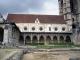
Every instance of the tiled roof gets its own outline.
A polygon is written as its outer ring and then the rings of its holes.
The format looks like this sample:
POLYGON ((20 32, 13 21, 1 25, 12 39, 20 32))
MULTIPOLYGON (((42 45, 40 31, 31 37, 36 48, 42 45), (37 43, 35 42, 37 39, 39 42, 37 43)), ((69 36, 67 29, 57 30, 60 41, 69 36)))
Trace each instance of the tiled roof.
POLYGON ((8 14, 7 18, 5 19, 10 22, 21 23, 34 23, 36 19, 39 19, 40 23, 48 23, 61 24, 66 24, 66 21, 65 21, 63 16, 59 15, 45 15, 31 14, 8 14))

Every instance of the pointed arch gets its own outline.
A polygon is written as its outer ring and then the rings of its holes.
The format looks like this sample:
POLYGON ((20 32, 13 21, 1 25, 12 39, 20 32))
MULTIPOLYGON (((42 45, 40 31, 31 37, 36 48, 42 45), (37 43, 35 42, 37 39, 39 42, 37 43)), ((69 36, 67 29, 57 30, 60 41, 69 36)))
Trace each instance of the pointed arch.
POLYGON ((71 40, 70 36, 66 36, 66 42, 71 42, 71 40))
POLYGON ((54 36, 53 38, 53 42, 58 42, 57 37, 58 36, 54 36))
POLYGON ((33 38, 32 42, 38 42, 37 37, 38 36, 33 36, 33 38))
POLYGON ((0 28, 0 42, 3 42, 4 32, 4 30, 1 26, 0 28))
POLYGON ((40 36, 39 42, 44 42, 44 37, 42 36, 40 36))
POLYGON ((46 38, 46 42, 48 45, 51 41, 51 38, 52 37, 48 36, 46 38))
POLYGON ((60 36, 60 42, 64 42, 64 37, 62 36, 60 36))
POLYGON ((26 36, 26 42, 31 42, 31 40, 30 36, 26 36))
POLYGON ((22 35, 20 35, 19 38, 18 42, 20 43, 18 44, 24 44, 24 39, 22 35))

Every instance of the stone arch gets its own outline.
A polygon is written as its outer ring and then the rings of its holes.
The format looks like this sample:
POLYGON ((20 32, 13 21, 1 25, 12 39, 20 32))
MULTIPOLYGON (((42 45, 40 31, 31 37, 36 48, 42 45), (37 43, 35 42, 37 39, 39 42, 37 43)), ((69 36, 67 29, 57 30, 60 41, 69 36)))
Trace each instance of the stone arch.
POLYGON ((27 43, 28 41, 30 44, 31 40, 31 39, 29 35, 25 37, 27 38, 25 39, 27 43))
POLYGON ((57 36, 54 36, 53 38, 53 42, 58 42, 57 36))
POLYGON ((22 35, 20 35, 19 38, 18 42, 20 43, 18 44, 24 44, 24 39, 22 35))
POLYGON ((32 42, 38 42, 37 37, 38 36, 33 36, 33 38, 32 42))
POLYGON ((60 36, 59 40, 60 38, 60 42, 64 42, 64 37, 62 36, 60 36))
POLYGON ((46 38, 46 42, 48 45, 51 41, 51 37, 48 35, 46 38))
POLYGON ((0 43, 4 42, 3 41, 4 34, 4 30, 1 26, 0 29, 0 43))
POLYGON ((71 42, 71 40, 70 36, 66 36, 66 42, 71 42))
POLYGON ((40 35, 39 42, 44 42, 44 38, 45 37, 41 36, 40 35))

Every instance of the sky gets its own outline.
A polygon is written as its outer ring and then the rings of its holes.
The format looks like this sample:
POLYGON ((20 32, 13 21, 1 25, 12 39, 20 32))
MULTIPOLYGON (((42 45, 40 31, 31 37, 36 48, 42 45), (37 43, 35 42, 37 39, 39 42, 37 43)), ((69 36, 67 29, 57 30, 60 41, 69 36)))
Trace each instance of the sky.
POLYGON ((54 15, 58 15, 59 14, 58 1, 59 0, 0 0, 0 13, 4 16, 2 17, 6 18, 8 13, 15 14, 41 14, 54 15))

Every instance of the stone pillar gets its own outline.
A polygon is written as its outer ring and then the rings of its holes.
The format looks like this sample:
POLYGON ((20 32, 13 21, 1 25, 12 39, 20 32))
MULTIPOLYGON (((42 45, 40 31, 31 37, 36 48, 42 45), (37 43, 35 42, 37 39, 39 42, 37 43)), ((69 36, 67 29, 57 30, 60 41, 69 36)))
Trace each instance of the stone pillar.
POLYGON ((32 40, 33 38, 31 33, 31 35, 31 42, 32 44, 32 40))
POLYGON ((9 42, 8 35, 8 29, 4 29, 4 39, 3 40, 5 41, 2 41, 6 44, 10 43, 9 42))
POLYGON ((44 40, 45 45, 47 45, 46 42, 46 37, 45 35, 44 40))
POLYGON ((25 38, 25 33, 24 36, 24 45, 26 43, 25 38))
POLYGON ((37 38, 38 40, 38 44, 39 42, 39 34, 37 38))
POLYGON ((66 43, 66 36, 64 36, 64 43, 66 43))
POLYGON ((51 42, 53 42, 53 36, 51 36, 51 42))

